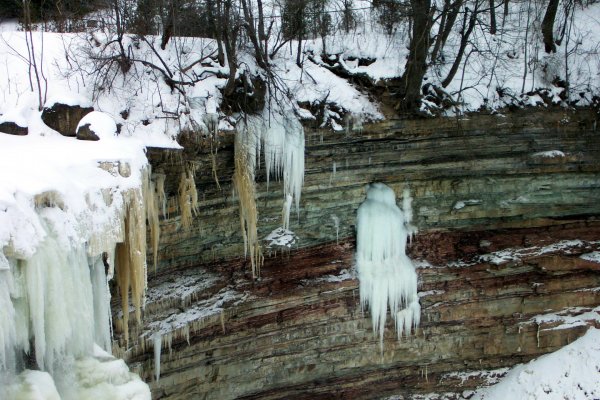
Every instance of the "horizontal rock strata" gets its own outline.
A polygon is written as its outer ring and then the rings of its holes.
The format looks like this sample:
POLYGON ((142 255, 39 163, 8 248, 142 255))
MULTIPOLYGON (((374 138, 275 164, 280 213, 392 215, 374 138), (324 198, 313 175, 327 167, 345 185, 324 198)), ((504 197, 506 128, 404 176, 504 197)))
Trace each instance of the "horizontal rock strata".
MULTIPOLYGON (((291 228, 300 239, 290 250, 265 249, 266 260, 261 279, 252 282, 249 261, 239 258, 243 251, 237 204, 231 195, 233 149, 230 134, 211 145, 201 142, 193 149, 181 152, 153 150, 148 153, 155 173, 165 174, 169 216, 162 219, 158 270, 150 274, 144 326, 131 328, 131 337, 140 336, 127 347, 120 337, 117 349, 151 383, 154 398, 183 399, 282 398, 304 399, 327 398, 363 399, 437 392, 455 396, 503 375, 508 367, 557 349, 583 334, 587 325, 596 324, 600 299, 600 264, 580 256, 600 250, 600 148, 594 128, 594 111, 558 112, 526 112, 508 115, 482 115, 452 119, 384 122, 353 133, 307 132, 305 184, 298 218, 292 217, 291 228), (421 326, 415 335, 398 340, 389 320, 382 351, 367 314, 361 311, 353 264, 355 211, 364 198, 364 184, 375 181, 385 182, 399 195, 409 186, 413 199, 415 222, 420 231, 411 244, 410 254, 417 261, 422 310, 421 326), (181 229, 176 197, 179 176, 185 169, 195 169, 201 209, 189 230, 181 229), (162 332, 161 377, 154 382, 153 333, 162 332), (583 315, 586 323, 567 325, 564 315, 553 322, 535 316, 560 312, 583 315)), ((259 237, 264 237, 279 225, 282 204, 281 183, 272 181, 268 192, 263 171, 258 174, 259 237)))
POLYGON ((414 259, 422 260, 421 242, 436 242, 464 257, 442 265, 419 262, 418 270, 423 322, 415 335, 398 340, 389 320, 381 352, 378 336, 373 333, 369 316, 361 311, 358 296, 358 283, 352 272, 353 243, 349 241, 304 249, 269 259, 263 269, 263 278, 256 283, 244 278, 238 265, 198 266, 194 275, 203 278, 204 286, 192 301, 174 295, 169 286, 186 287, 188 279, 174 277, 155 281, 145 317, 146 325, 145 340, 129 352, 130 360, 152 385, 154 397, 174 399, 205 398, 209 399, 242 398, 302 399, 323 398, 368 399, 390 395, 440 392, 457 394, 486 382, 477 372, 508 367, 561 347, 585 333, 586 324, 558 327, 561 321, 536 323, 536 316, 562 312, 573 315, 589 312, 597 317, 586 323, 600 326, 600 263, 587 260, 580 255, 600 250, 600 222, 566 224, 551 228, 517 229, 498 231, 470 232, 467 238, 457 234, 421 235, 411 249, 414 259), (172 330, 172 336, 163 342, 161 376, 158 382, 153 381, 154 360, 149 337, 150 331, 159 329, 172 330), (497 250, 491 253, 466 252, 476 236, 497 250), (455 372, 470 372, 472 376, 466 381, 455 372))
MULTIPOLYGON (((360 133, 307 132, 305 184, 302 193, 299 215, 292 211, 291 228, 299 237, 298 247, 308 247, 336 240, 336 218, 340 237, 354 236, 356 210, 364 198, 366 183, 377 181, 388 183, 400 197, 404 187, 408 186, 414 199, 415 225, 421 230, 482 229, 546 225, 550 219, 600 215, 600 143, 593 128, 596 113, 583 111, 576 113, 531 111, 520 114, 465 117, 461 119, 443 119, 412 121, 394 121, 368 126, 360 133), (549 157, 551 151, 561 151, 563 155, 549 157)), ((231 258, 243 254, 243 241, 239 229, 238 204, 232 195, 231 178, 233 174, 233 146, 231 134, 221 138, 214 160, 219 187, 215 183, 211 151, 208 145, 186 152, 150 151, 149 155, 154 171, 167 174, 165 190, 170 197, 169 218, 161 222, 162 235, 158 270, 192 266, 199 263, 231 258), (200 201, 199 214, 189 231, 182 230, 177 208, 176 193, 182 169, 192 166, 195 170, 200 201)), ((258 174, 259 237, 264 237, 281 224, 282 196, 280 183, 272 180, 268 191, 263 167, 258 174)))

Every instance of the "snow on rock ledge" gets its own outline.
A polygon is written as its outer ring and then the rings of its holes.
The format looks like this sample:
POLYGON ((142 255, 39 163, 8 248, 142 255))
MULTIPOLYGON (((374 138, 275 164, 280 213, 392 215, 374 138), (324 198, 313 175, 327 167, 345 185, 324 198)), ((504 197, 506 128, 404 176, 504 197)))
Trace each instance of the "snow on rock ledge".
POLYGON ((109 115, 105 113, 97 111, 92 111, 83 117, 77 126, 76 131, 77 139, 84 140, 97 141, 103 139, 113 139, 117 134, 117 127, 113 118, 109 115))
POLYGON ((497 384, 491 387, 477 391, 471 399, 476 400, 535 399, 596 399, 600 397, 600 388, 598 371, 600 371, 600 330, 591 327, 585 335, 574 342, 553 353, 541 357, 526 364, 520 365, 514 368, 497 384))

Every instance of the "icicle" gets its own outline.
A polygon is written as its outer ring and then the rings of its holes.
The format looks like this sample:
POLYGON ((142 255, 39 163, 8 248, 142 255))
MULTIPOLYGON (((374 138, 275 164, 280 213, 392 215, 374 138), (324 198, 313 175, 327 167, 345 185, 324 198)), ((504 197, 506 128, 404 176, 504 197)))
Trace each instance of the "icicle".
POLYGON ((413 236, 417 233, 417 229, 412 223, 413 217, 412 202, 412 198, 410 194, 410 190, 407 186, 403 191, 403 202, 402 208, 404 215, 405 219, 405 223, 408 235, 408 239, 411 240, 413 236))
POLYGON ((93 294, 94 320, 95 322, 95 341, 105 352, 111 352, 111 343, 110 304, 110 295, 107 278, 105 272, 105 267, 100 256, 91 265, 91 271, 90 271, 93 294))
POLYGON ((167 200, 164 187, 166 178, 166 174, 156 174, 155 176, 156 184, 155 182, 156 188, 156 192, 158 199, 157 198, 158 203, 161 207, 162 214, 163 218, 167 218, 167 200))
POLYGON ((336 230, 336 245, 339 241, 339 218, 334 213, 333 215, 332 213, 331 218, 334 224, 334 226, 336 230))
MULTIPOLYGON (((359 208, 357 218, 357 250, 356 257, 360 286, 360 299, 363 310, 368 305, 370 309, 374 333, 378 333, 380 337, 380 344, 383 348, 383 336, 388 306, 396 324, 399 337, 410 334, 411 330, 419 324, 420 310, 417 293, 417 276, 411 261, 405 254, 405 250, 408 234, 406 226, 407 217, 396 205, 394 190, 383 184, 375 183, 368 186, 366 199, 359 208)), ((405 192, 405 204, 410 205, 409 196, 405 192)), ((411 213, 407 208, 409 218, 411 213)))
MULTIPOLYGON (((288 202, 288 196, 292 197, 296 210, 299 216, 299 206, 304 177, 304 161, 305 143, 303 127, 297 119, 288 112, 280 112, 258 118, 249 119, 248 124, 240 125, 252 142, 256 156, 260 150, 259 145, 262 137, 264 152, 265 166, 267 177, 267 188, 269 184, 271 175, 283 178, 284 203, 288 202), (270 125, 266 127, 264 121, 270 121, 270 125)), ((290 217, 284 213, 282 225, 290 217)))
POLYGON ((245 256, 250 255, 253 276, 256 280, 260 273, 261 259, 262 253, 258 239, 257 226, 258 215, 256 203, 256 197, 254 181, 254 173, 252 169, 253 163, 252 159, 253 155, 250 149, 244 142, 241 132, 236 133, 235 152, 235 167, 233 179, 234 189, 238 196, 240 207, 240 218, 241 230, 244 242, 244 246, 245 256))
POLYGON ((162 342, 162 336, 160 332, 155 332, 153 335, 154 358, 154 364, 155 380, 158 382, 160 378, 161 356, 162 342))
POLYGON ((330 176, 329 186, 332 186, 332 184, 336 177, 337 168, 336 163, 337 162, 333 161, 332 170, 332 172, 330 176))
POLYGON ((194 172, 193 168, 189 167, 186 171, 181 173, 178 192, 179 198, 179 205, 181 216, 181 224, 183 228, 187 230, 191 227, 193 216, 198 215, 198 195, 195 183, 194 172))
POLYGON ((146 218, 145 205, 141 191, 132 189, 126 193, 127 203, 124 225, 125 237, 123 243, 118 244, 116 250, 116 260, 117 281, 120 291, 123 314, 123 329, 126 343, 129 339, 129 330, 128 326, 129 316, 129 292, 131 291, 132 299, 135 309, 136 322, 141 324, 141 310, 144 304, 147 275, 145 259, 146 251, 146 218))
POLYGON ((304 179, 304 152, 305 144, 303 127, 292 112, 285 112, 279 109, 275 112, 266 110, 263 115, 258 117, 248 116, 244 119, 239 121, 237 127, 235 154, 234 190, 238 193, 240 202, 240 214, 245 253, 250 254, 254 277, 258 277, 262 255, 257 238, 257 219, 255 185, 255 175, 262 143, 264 150, 264 158, 268 188, 271 176, 283 178, 283 188, 284 202, 282 212, 282 224, 284 228, 288 228, 291 209, 293 203, 299 218, 300 206, 300 197, 304 179))
MULTIPOLYGON (((157 193, 154 182, 147 177, 144 178, 142 187, 143 193, 143 197, 146 204, 146 215, 150 229, 150 233, 153 257, 153 263, 155 273, 157 267, 158 249, 160 237, 160 230, 158 210, 159 196, 157 193)), ((147 174, 149 174, 148 170, 147 174)))
POLYGON ((0 263, 2 267, 0 270, 0 321, 3 321, 0 325, 0 371, 6 370, 14 368, 14 361, 12 356, 13 350, 17 343, 17 333, 15 321, 15 309, 11 298, 11 294, 14 286, 13 281, 13 277, 10 268, 9 261, 0 249, 0 263))
POLYGON ((288 194, 287 193, 286 198, 286 199, 283 206, 282 215, 283 230, 288 230, 289 228, 289 220, 292 203, 293 199, 292 195, 288 194))

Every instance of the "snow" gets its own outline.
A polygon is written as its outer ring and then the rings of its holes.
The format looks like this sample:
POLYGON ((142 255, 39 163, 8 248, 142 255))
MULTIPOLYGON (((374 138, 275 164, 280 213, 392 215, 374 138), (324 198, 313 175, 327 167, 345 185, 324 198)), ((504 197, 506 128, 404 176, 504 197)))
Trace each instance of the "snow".
POLYGON ((565 153, 559 150, 548 150, 550 151, 539 152, 532 155, 535 159, 535 157, 540 158, 554 158, 561 157, 559 158, 565 157, 565 153))
MULTIPOLYGON (((396 329, 399 337, 410 334, 412 330, 418 326, 420 318, 420 307, 417 292, 417 277, 414 266, 404 251, 410 231, 407 225, 410 221, 406 218, 412 213, 409 209, 401 210, 396 204, 396 196, 392 189, 381 183, 373 183, 368 186, 366 200, 359 206, 357 218, 357 239, 356 262, 359 282, 361 307, 365 309, 369 305, 374 333, 379 333, 381 346, 383 347, 383 336, 388 306, 392 317, 396 322, 396 329)), ((409 206, 408 193, 404 192, 404 205, 409 206)))
POLYGON ((158 332, 164 337, 174 334, 178 330, 189 329, 189 326, 195 323, 201 324, 203 320, 221 313, 228 307, 245 302, 251 296, 247 293, 240 293, 231 286, 224 288, 217 293, 208 298, 197 301, 184 310, 179 310, 170 314, 164 319, 151 322, 147 325, 148 329, 154 332, 158 332))
POLYGON ((592 309, 579 307, 571 307, 556 313, 549 313, 537 315, 533 317, 528 321, 522 324, 529 324, 534 323, 543 330, 556 330, 569 329, 578 326, 585 326, 591 323, 600 324, 600 306, 599 306, 592 309), (543 324, 549 324, 549 327, 544 327, 543 324))
POLYGON ((515 367, 497 384, 488 388, 478 390, 471 399, 476 400, 532 399, 569 399, 573 400, 596 399, 600 397, 599 373, 600 369, 600 330, 591 327, 585 335, 572 343, 553 353, 541 357, 526 364, 515 367))
POLYGON ((263 239, 266 243, 266 248, 279 247, 284 247, 291 248, 293 244, 295 244, 298 238, 292 231, 279 227, 274 230, 268 235, 263 239))
MULTIPOLYGON (((171 90, 157 71, 135 63, 129 75, 116 74, 110 86, 88 73, 96 67, 85 60, 91 55, 110 56, 114 32, 98 30, 86 35, 33 32, 39 69, 47 79, 42 100, 30 89, 25 36, 14 20, 0 23, 0 122, 11 121, 30 129, 27 137, 0 136, 0 222, 0 371, 10 369, 12 348, 28 349, 26 309, 30 316, 38 364, 50 370, 64 356, 85 358, 80 370, 116 371, 116 381, 129 382, 120 362, 88 357, 94 342, 108 351, 110 343, 107 282, 100 256, 123 238, 122 218, 128 190, 140 190, 145 164, 144 146, 177 147, 174 136, 181 129, 217 136, 217 129, 233 129, 234 122, 218 108, 228 68, 198 63, 185 74, 175 73, 176 80, 196 75, 206 78, 184 88, 184 93, 171 90), (63 137, 42 123, 39 108, 51 106, 57 102, 97 109, 79 123, 90 123, 102 139, 98 142, 83 142, 63 137), (122 133, 115 138, 116 123, 122 124, 122 133)), ((303 68, 296 66, 296 46, 292 41, 289 52, 282 49, 272 60, 273 70, 293 99, 254 122, 256 134, 251 161, 254 172, 263 146, 267 178, 283 179, 282 234, 269 240, 291 247, 290 214, 293 205, 298 213, 304 172, 304 133, 297 118, 315 119, 309 111, 296 104, 326 102, 323 126, 359 135, 363 122, 383 119, 383 114, 369 96, 325 68, 321 54, 335 54, 340 65, 352 74, 364 74, 376 81, 402 76, 406 56, 407 27, 401 26, 390 35, 382 30, 368 10, 358 14, 357 30, 304 41, 303 68), (372 58, 370 65, 359 65, 358 58, 372 58)), ((543 87, 551 103, 560 103, 563 89, 552 85, 553 73, 568 80, 573 93, 581 91, 579 104, 591 104, 592 95, 600 91, 597 78, 599 71, 596 34, 600 26, 600 3, 575 8, 574 24, 556 54, 548 56, 540 52, 539 24, 545 5, 531 2, 510 2, 511 9, 501 34, 492 37, 480 25, 472 35, 464 65, 446 91, 457 99, 459 112, 485 107, 496 109, 515 102, 532 107, 545 103, 537 88, 543 87), (530 41, 522 35, 523 16, 532 13, 530 41)), ((418 324, 419 312, 415 269, 403 250, 412 232, 410 195, 404 193, 402 211, 396 205, 393 190, 375 183, 359 211, 357 263, 361 285, 361 305, 370 307, 374 330, 382 337, 388 305, 400 336, 409 333, 418 324)), ((139 58, 159 65, 163 60, 174 71, 213 52, 215 41, 199 38, 173 38, 178 44, 163 51, 155 44, 161 38, 149 36, 147 43, 134 36, 124 36, 125 45, 139 58)), ((237 301, 243 295, 227 289, 188 312, 176 315, 156 330, 164 333, 222 311, 223 304, 237 301)), ((50 398, 58 396, 52 376, 45 372, 24 371, 14 379, 26 390, 50 398)), ((525 255, 540 254, 580 245, 573 242, 522 251, 515 255, 506 250, 483 256, 475 262, 505 263, 525 255)), ((458 44, 458 29, 450 35, 444 61, 430 67, 426 80, 438 84, 446 74, 458 44)), ((98 383, 87 396, 97 399, 100 393, 119 399, 109 386, 98 383)), ((185 285, 172 294, 184 303, 198 291, 185 285)), ((248 72, 257 72, 251 56, 243 49, 238 56, 248 72)), ((559 149, 532 154, 541 158, 566 157, 559 149)), ((455 210, 480 203, 478 199, 457 200, 455 210)), ((135 380, 122 391, 134 393, 144 385, 135 380)), ((582 259, 598 262, 600 257, 597 252, 581 255, 582 259)), ((368 1, 355 1, 357 9, 370 7, 368 1)), ((502 203, 527 202, 528 198, 520 197, 502 203)), ((344 272, 326 279, 349 279, 344 272)), ((564 325, 572 323, 567 316, 558 316, 564 325)), ((337 233, 339 220, 331 215, 337 233)), ((334 161, 331 181, 335 180, 336 166, 334 161)))
MULTIPOLYGON (((112 348, 110 327, 109 294, 102 254, 107 252, 111 267, 115 243, 124 240, 123 219, 132 192, 140 192, 147 162, 143 142, 137 138, 105 135, 99 129, 102 141, 90 142, 64 137, 42 126, 37 110, 23 107, 30 133, 27 137, 0 134, 0 196, 0 315, 3 322, 0 328, 0 373, 8 389, 20 393, 38 391, 40 398, 53 398, 57 390, 63 398, 134 398, 149 399, 149 388, 137 378, 137 383, 117 383, 112 375, 98 378, 102 389, 88 395, 89 388, 83 389, 65 382, 72 374, 65 374, 65 369, 76 374, 81 363, 92 363, 91 371, 101 371, 108 365, 91 359, 96 343, 107 351, 112 348), (35 373, 18 370, 15 355, 35 350, 36 363, 45 372, 35 373), (29 338, 34 338, 34 349, 29 348, 29 338)), ((88 118, 95 124, 105 125, 108 119, 114 124, 111 117, 96 112, 88 118)), ((120 376, 124 376, 125 364, 120 360, 120 376)), ((67 102, 73 96, 64 95, 60 100, 67 102)), ((26 101, 28 96, 22 95, 21 100, 26 101)))
POLYGON ((509 368, 497 368, 499 369, 491 370, 470 371, 466 372, 454 372, 448 373, 443 375, 442 380, 447 379, 461 379, 461 384, 473 378, 479 378, 485 380, 486 384, 490 385, 498 383, 501 379, 509 370, 509 368))
POLYGON ((118 216, 122 202, 120 192, 137 186, 141 181, 141 169, 147 162, 141 141, 131 138, 119 137, 112 141, 87 142, 60 136, 23 136, 0 135, 0 170, 5 171, 0 177, 0 212, 0 243, 0 247, 10 246, 12 254, 21 258, 29 258, 46 235, 35 212, 35 201, 42 201, 43 194, 51 201, 65 208, 74 226, 84 225, 90 232, 90 237, 107 229, 115 230, 115 220, 118 216), (132 175, 126 178, 117 172, 120 164, 128 164, 132 175), (110 206, 106 205, 104 198, 106 194, 114 197, 110 206))
POLYGON ((579 257, 585 260, 594 262, 599 263, 600 263, 600 251, 594 251, 596 252, 585 253, 587 254, 583 254, 579 257))
POLYGON ((453 207, 454 210, 460 210, 468 206, 470 206, 482 204, 482 200, 476 199, 469 199, 467 200, 461 200, 456 202, 453 207))
POLYGON ((83 117, 77 126, 76 131, 78 131, 80 127, 82 127, 89 124, 89 128, 97 135, 100 140, 109 140, 114 138, 117 134, 117 127, 115 122, 113 118, 109 115, 105 113, 97 111, 92 111, 83 117))
POLYGON ((8 399, 17 399, 24 398, 30 400, 61 400, 52 377, 47 372, 32 370, 24 370, 18 377, 16 382, 0 385, 0 397, 8 399))

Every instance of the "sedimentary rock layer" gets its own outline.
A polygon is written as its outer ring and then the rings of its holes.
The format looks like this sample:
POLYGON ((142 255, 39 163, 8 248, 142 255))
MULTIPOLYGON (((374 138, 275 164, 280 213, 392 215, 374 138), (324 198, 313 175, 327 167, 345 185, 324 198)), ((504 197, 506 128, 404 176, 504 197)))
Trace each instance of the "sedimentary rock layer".
MULTIPOLYGON (((507 367, 561 347, 583 333, 586 325, 560 326, 533 318, 537 315, 560 312, 598 316, 600 277, 599 264, 580 256, 600 249, 600 153, 593 111, 560 111, 550 112, 527 111, 508 115, 479 115, 454 119, 385 122, 352 133, 307 132, 305 184, 298 218, 292 218, 291 227, 300 240, 291 250, 269 249, 260 281, 252 281, 248 261, 239 257, 243 252, 236 201, 231 198, 233 151, 231 138, 223 134, 220 143, 181 152, 150 151, 154 172, 166 174, 165 190, 169 198, 169 217, 162 220, 158 271, 150 275, 144 327, 132 329, 131 336, 141 336, 124 355, 151 382, 154 368, 151 333, 162 331, 161 380, 152 383, 153 397, 174 399, 209 398, 367 398, 435 392, 460 393, 481 384, 496 373, 478 373, 507 367), (353 264, 356 209, 364 198, 366 182, 383 181, 400 196, 405 186, 411 187, 415 224, 420 231, 408 250, 417 264, 422 307, 421 326, 414 336, 398 341, 390 324, 385 333, 383 353, 368 316, 361 312, 353 264), (174 196, 182 169, 195 168, 200 212, 189 230, 182 230, 174 196), (219 177, 220 188, 215 184, 214 169, 219 177), (472 371, 468 377, 455 372, 472 371)), ((259 236, 263 237, 279 226, 283 197, 278 181, 267 190, 263 175, 258 175, 259 236)))

